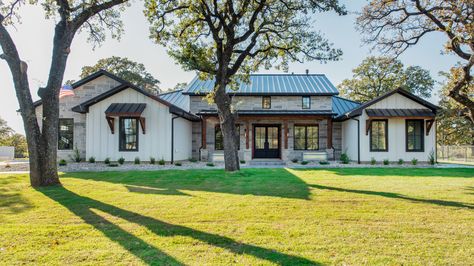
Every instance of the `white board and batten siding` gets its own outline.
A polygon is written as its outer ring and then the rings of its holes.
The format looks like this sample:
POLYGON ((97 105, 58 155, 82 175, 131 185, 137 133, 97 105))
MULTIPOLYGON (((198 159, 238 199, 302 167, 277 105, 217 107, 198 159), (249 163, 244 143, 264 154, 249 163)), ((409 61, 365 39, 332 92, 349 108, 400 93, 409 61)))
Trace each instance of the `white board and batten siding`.
MULTIPOLYGON (((109 157, 113 162, 122 157, 127 161, 133 161, 137 156, 143 161, 149 161, 150 157, 154 157, 157 161, 163 159, 166 161, 171 161, 171 120, 173 116, 169 111, 169 107, 132 89, 126 89, 89 107, 87 118, 86 154, 87 158, 94 156, 98 161, 102 161, 109 157), (113 135, 105 117, 105 110, 113 103, 145 103, 146 107, 142 114, 146 122, 146 129, 144 135, 139 125, 138 147, 138 151, 119 151, 119 118, 115 116, 114 131, 113 135)), ((175 147, 174 160, 184 160, 191 157, 191 152, 192 126, 190 122, 182 118, 177 118, 175 121, 175 147)))
MULTIPOLYGON (((426 136, 426 123, 424 123, 424 152, 406 152, 406 119, 402 118, 388 118, 388 151, 384 152, 370 152, 370 132, 366 136, 366 120, 369 119, 364 109, 360 116, 354 118, 360 120, 360 160, 363 162, 369 162, 373 157, 379 162, 387 159, 393 162, 403 159, 406 163, 415 158, 421 162, 426 162, 431 152, 435 150, 436 125, 433 125, 428 136, 426 136)), ((396 93, 386 98, 367 107, 370 109, 427 109, 426 107, 402 95, 396 93)), ((343 121, 343 144, 342 151, 346 151, 351 160, 357 161, 357 121, 351 120, 343 121)))

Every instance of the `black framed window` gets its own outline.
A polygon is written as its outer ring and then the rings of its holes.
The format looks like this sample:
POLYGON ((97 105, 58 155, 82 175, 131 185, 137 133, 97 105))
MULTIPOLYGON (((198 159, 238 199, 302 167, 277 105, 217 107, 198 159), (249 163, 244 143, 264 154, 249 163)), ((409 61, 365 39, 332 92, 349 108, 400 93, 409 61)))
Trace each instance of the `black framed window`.
POLYGON ((262 109, 270 109, 271 107, 271 97, 269 96, 263 96, 262 99, 262 109))
POLYGON ((370 151, 388 151, 388 120, 373 120, 371 121, 370 142, 370 151))
MULTIPOLYGON (((220 125, 216 125, 215 130, 215 150, 224 150, 224 143, 222 131, 220 127, 220 125)), ((239 139, 238 144, 238 148, 240 151, 240 125, 236 125, 236 129, 238 134, 239 139)))
POLYGON ((120 117, 119 122, 119 151, 138 151, 138 142, 139 138, 138 123, 138 118, 130 118, 120 117))
POLYGON ((310 109, 311 107, 311 97, 309 96, 303 96, 302 99, 302 109, 310 109))
POLYGON ((318 150, 319 148, 319 126, 317 125, 295 125, 294 128, 294 150, 318 150))
POLYGON ((74 127, 74 120, 71 118, 60 118, 59 120, 58 133, 58 150, 71 150, 73 149, 74 127))
POLYGON ((406 151, 409 152, 423 152, 424 150, 424 120, 420 119, 416 119, 418 120, 406 120, 406 151))

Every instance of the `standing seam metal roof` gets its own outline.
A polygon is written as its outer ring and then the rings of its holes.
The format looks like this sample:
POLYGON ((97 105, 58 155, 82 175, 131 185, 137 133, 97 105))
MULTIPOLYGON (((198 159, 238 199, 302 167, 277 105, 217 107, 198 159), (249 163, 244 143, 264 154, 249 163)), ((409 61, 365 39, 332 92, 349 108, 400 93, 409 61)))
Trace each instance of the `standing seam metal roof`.
POLYGON ((332 100, 332 108, 333 112, 338 114, 335 116, 339 116, 344 114, 360 106, 361 104, 357 102, 339 97, 333 95, 332 100))
MULTIPOLYGON (((243 94, 251 94, 260 95, 264 94, 279 95, 336 95, 339 93, 335 86, 330 82, 324 74, 250 74, 249 83, 241 82, 239 83, 237 92, 229 88, 227 89, 228 93, 243 94)), ((185 94, 205 94, 211 91, 214 85, 214 79, 202 80, 197 77, 194 78, 183 92, 185 94)))

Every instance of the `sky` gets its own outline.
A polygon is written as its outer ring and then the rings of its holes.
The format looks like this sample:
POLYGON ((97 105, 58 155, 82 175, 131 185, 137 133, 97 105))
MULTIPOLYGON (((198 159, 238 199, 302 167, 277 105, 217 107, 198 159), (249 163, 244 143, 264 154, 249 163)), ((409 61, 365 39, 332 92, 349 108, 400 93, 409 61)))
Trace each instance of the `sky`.
MULTIPOLYGON (((122 16, 125 27, 125 31, 120 41, 109 38, 99 47, 93 48, 91 44, 87 42, 87 34, 78 34, 73 43, 67 65, 64 80, 78 80, 82 67, 95 64, 98 59, 113 56, 127 57, 137 62, 144 64, 148 71, 161 81, 161 88, 173 88, 177 83, 188 82, 195 76, 195 72, 186 72, 169 57, 165 48, 158 45, 149 39, 149 25, 142 12, 143 6, 141 1, 134 1, 130 7, 126 9, 122 16)), ((361 34, 355 30, 354 24, 357 14, 367 2, 363 0, 342 1, 350 13, 346 16, 339 16, 334 13, 315 14, 315 27, 337 47, 343 50, 342 60, 335 62, 323 63, 317 62, 295 63, 290 65, 289 72, 304 73, 307 68, 310 73, 324 73, 334 85, 338 85, 342 80, 352 77, 352 69, 359 65, 364 58, 371 55, 379 55, 378 51, 371 51, 370 47, 362 45, 361 34)), ((21 23, 9 28, 10 33, 15 41, 21 57, 28 65, 29 80, 33 99, 40 99, 37 95, 37 88, 46 84, 51 56, 54 27, 54 21, 44 19, 44 12, 37 6, 23 6, 20 11, 21 23)), ((441 55, 445 39, 439 32, 428 36, 420 41, 418 45, 410 49, 399 58, 406 66, 413 65, 418 65, 430 71, 432 77, 439 81, 443 79, 437 74, 441 71, 446 71, 458 61, 454 55, 441 55)), ((15 94, 10 71, 5 61, 0 61, 0 116, 7 121, 9 126, 19 133, 24 133, 23 125, 20 114, 15 113, 19 106, 15 94)), ((438 100, 437 93, 440 87, 438 83, 429 101, 436 104, 438 100)), ((266 70, 261 73, 281 73, 276 70, 266 70)))

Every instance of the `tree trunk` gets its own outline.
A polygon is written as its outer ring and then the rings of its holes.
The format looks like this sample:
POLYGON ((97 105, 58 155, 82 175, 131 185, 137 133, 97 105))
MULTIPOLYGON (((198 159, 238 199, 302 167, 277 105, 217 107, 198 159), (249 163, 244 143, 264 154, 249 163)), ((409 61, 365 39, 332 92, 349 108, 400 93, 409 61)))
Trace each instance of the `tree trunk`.
POLYGON ((240 167, 238 153, 238 145, 239 137, 236 130, 235 117, 231 110, 231 99, 225 90, 226 82, 217 78, 216 81, 216 90, 214 100, 217 106, 218 110, 218 114, 222 131, 224 143, 224 152, 225 170, 229 172, 239 171, 240 167))

